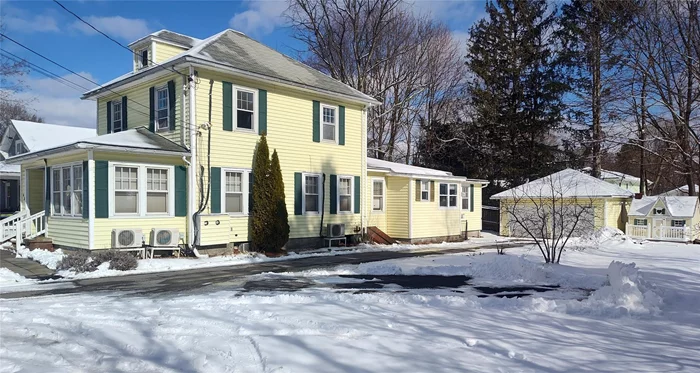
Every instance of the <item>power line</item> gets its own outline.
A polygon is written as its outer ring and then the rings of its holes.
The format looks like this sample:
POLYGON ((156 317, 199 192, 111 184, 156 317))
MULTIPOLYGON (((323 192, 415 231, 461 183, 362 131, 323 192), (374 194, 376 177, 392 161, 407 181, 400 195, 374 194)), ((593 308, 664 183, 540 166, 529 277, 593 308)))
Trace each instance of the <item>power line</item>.
MULTIPOLYGON (((53 0, 56 4, 69 13, 75 17, 83 23, 95 31, 104 36, 111 41, 135 55, 139 57, 138 53, 134 52, 132 49, 116 40, 107 34, 97 28, 82 18, 72 11, 67 8, 57 0, 53 0)), ((154 65, 163 69, 168 70, 180 75, 185 75, 170 67, 164 66, 157 63, 151 59, 147 60, 154 65)))
MULTIPOLYGON (((108 87, 103 86, 96 82, 66 67, 34 50, 11 38, 5 34, 1 33, 0 32, 0 36, 12 42, 36 55, 67 71, 101 88, 106 89, 115 94, 122 95, 108 87)), ((127 97, 128 100, 143 107, 149 111, 150 111, 150 107, 144 105, 127 97)), ((145 113, 138 111, 145 115, 145 113)))

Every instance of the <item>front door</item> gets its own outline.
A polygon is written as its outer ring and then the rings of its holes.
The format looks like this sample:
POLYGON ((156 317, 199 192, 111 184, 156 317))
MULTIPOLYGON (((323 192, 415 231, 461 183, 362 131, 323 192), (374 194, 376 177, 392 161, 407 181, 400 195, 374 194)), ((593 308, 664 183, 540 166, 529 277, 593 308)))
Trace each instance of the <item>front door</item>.
POLYGON ((655 218, 654 220, 653 218, 652 233, 652 238, 662 238, 662 232, 664 225, 664 219, 659 219, 655 218))

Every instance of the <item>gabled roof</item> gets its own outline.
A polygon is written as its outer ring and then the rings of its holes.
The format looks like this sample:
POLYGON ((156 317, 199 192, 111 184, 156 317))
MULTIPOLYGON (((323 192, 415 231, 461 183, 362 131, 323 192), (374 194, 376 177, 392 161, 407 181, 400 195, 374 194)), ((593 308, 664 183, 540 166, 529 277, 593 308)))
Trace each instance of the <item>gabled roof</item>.
POLYGON ((150 132, 146 127, 139 127, 116 133, 99 136, 62 144, 56 144, 52 147, 15 156, 5 160, 9 164, 20 164, 41 157, 45 157, 53 154, 57 154, 72 150, 85 149, 127 151, 137 153, 162 153, 187 154, 189 151, 185 148, 158 134, 150 132))
POLYGON ((163 29, 156 32, 152 33, 137 40, 129 44, 129 48, 130 47, 140 42, 149 38, 154 38, 166 41, 175 44, 180 45, 186 48, 190 48, 194 46, 202 40, 185 35, 174 32, 167 30, 163 29))
POLYGON ((635 199, 632 201, 628 215, 633 216, 648 216, 655 206, 659 203, 663 204, 666 208, 669 216, 674 217, 693 217, 695 213, 698 200, 698 196, 645 196, 640 199, 635 199))
MULTIPOLYGON (((88 98, 112 88, 159 71, 163 71, 162 66, 171 66, 183 63, 192 63, 227 69, 233 73, 239 73, 250 77, 278 82, 294 86, 313 90, 322 93, 330 93, 365 102, 379 104, 375 99, 323 73, 277 51, 235 30, 228 29, 206 39, 202 40, 192 38, 192 47, 185 51, 165 61, 159 62, 159 66, 152 66, 126 74, 99 87, 85 93, 82 98, 88 98)), ((162 30, 157 33, 160 38, 172 36, 170 31, 162 30)), ((179 38, 185 36, 174 33, 179 38)))
POLYGON ((579 197, 592 198, 615 197, 632 197, 633 193, 617 186, 586 174, 572 169, 566 169, 494 195, 490 199, 519 198, 524 197, 547 198, 568 198, 579 197))
POLYGON ((416 166, 376 159, 368 157, 367 160, 367 167, 369 171, 387 172, 396 176, 404 176, 418 178, 423 178, 452 179, 464 181, 472 181, 484 184, 488 184, 488 181, 476 179, 469 179, 459 176, 455 176, 450 172, 416 166))
POLYGON ((30 151, 34 151, 44 149, 51 146, 52 144, 69 142, 95 136, 97 131, 93 128, 88 128, 46 123, 32 122, 28 121, 12 120, 12 124, 15 129, 23 141, 26 147, 30 151))

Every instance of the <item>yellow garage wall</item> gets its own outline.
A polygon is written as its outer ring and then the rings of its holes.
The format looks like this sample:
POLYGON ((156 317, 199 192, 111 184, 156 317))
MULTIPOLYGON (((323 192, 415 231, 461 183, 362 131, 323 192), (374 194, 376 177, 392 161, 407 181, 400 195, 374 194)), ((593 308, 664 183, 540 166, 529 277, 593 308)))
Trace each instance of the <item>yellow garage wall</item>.
POLYGON ((186 232, 186 217, 148 218, 114 218, 95 219, 95 249, 105 249, 111 247, 111 234, 113 229, 133 229, 137 228, 142 230, 145 242, 149 243, 151 228, 176 228, 184 235, 186 232))
POLYGON ((612 198, 606 200, 607 220, 607 226, 617 228, 623 231, 625 230, 625 225, 627 222, 621 220, 622 208, 624 203, 626 211, 628 211, 632 199, 612 198))
MULTIPOLYGON (((441 181, 435 180, 435 197, 433 201, 415 201, 415 193, 411 193, 412 202, 412 215, 413 219, 412 228, 412 234, 411 238, 414 239, 460 235, 463 229, 461 221, 461 202, 458 197, 457 208, 441 208, 439 205, 439 185, 441 181)), ((410 182, 415 183, 415 179, 410 182)), ((459 188, 461 184, 457 183, 459 188)))
POLYGON ((77 248, 89 248, 88 219, 65 217, 54 217, 52 216, 48 218, 47 232, 46 236, 52 239, 55 245, 77 248))
POLYGON ((181 143, 181 123, 183 106, 182 103, 182 90, 184 78, 172 74, 125 89, 120 87, 120 88, 113 90, 119 94, 112 93, 103 97, 98 98, 97 103, 98 107, 97 114, 97 134, 102 135, 107 134, 107 101, 121 100, 123 95, 127 97, 127 124, 128 128, 133 128, 141 126, 148 128, 150 119, 150 101, 149 91, 150 87, 161 87, 166 85, 169 80, 174 80, 175 86, 175 98, 177 102, 175 106, 176 128, 174 131, 167 130, 158 132, 160 134, 174 142, 181 143))
MULTIPOLYGON (((474 186, 473 201, 473 211, 468 210, 461 210, 461 221, 462 231, 466 228, 470 231, 482 231, 482 185, 477 183, 478 184, 470 184, 474 186)), ((461 200, 458 203, 461 208, 461 200)))
POLYGON ((371 227, 376 227, 386 233, 387 229, 387 205, 386 200, 387 196, 386 183, 386 179, 383 173, 368 172, 368 174, 365 191, 366 199, 367 221, 366 226, 371 227), (372 208, 373 202, 372 197, 373 179, 380 179, 384 180, 385 186, 384 196, 385 202, 384 211, 373 211, 372 208))
POLYGON ((387 200, 386 205, 387 209, 386 218, 386 229, 385 233, 394 238, 410 239, 409 224, 409 217, 410 179, 403 177, 390 177, 387 177, 387 200))
POLYGON ((155 51, 155 55, 152 59, 155 63, 160 63, 173 57, 185 51, 187 49, 173 45, 160 42, 154 41, 155 51))
MULTIPOLYGON (((320 215, 294 216, 294 172, 326 173, 323 226, 329 223, 345 223, 348 235, 361 225, 360 214, 330 215, 330 174, 357 176, 362 176, 362 112, 359 107, 345 104, 345 146, 332 143, 314 143, 312 137, 312 100, 337 105, 344 103, 329 100, 275 86, 237 79, 204 70, 199 70, 200 82, 196 90, 196 123, 207 122, 209 117, 208 97, 210 88, 209 81, 213 79, 211 123, 211 167, 251 169, 255 148, 260 136, 256 133, 241 131, 223 131, 222 81, 230 82, 235 86, 267 90, 267 136, 270 152, 277 148, 285 186, 286 205, 288 210, 291 238, 318 237, 321 221, 320 215)), ((243 241, 248 240, 248 218, 233 218, 231 222, 233 239, 243 241)), ((203 134, 198 150, 199 161, 206 162, 206 133, 203 134)), ((204 182, 208 183, 206 172, 204 182)), ((364 179, 360 185, 365 185, 364 179)), ((205 213, 210 211, 208 206, 205 213)))

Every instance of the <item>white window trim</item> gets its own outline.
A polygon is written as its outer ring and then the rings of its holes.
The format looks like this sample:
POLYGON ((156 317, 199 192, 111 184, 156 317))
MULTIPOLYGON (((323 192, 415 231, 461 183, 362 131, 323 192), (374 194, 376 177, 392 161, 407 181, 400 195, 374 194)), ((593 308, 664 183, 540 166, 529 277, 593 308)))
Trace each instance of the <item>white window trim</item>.
POLYGON ((238 217, 249 216, 250 213, 249 208, 249 195, 250 191, 249 188, 251 169, 237 168, 222 168, 221 171, 222 175, 221 180, 221 212, 226 213, 226 172, 236 172, 242 174, 242 213, 227 213, 232 217, 238 217))
POLYGON ((355 189, 354 182, 354 176, 348 175, 337 175, 336 192, 336 206, 337 206, 336 210, 337 214, 348 215, 354 214, 354 196, 355 192, 354 187, 355 189), (340 182, 341 178, 350 180, 350 211, 341 211, 340 206, 340 182))
POLYGON ((138 49, 137 62, 138 69, 141 69, 149 66, 149 60, 152 60, 151 55, 150 57, 151 52, 150 52, 148 47, 146 47, 139 50, 138 49), (148 52, 147 53, 147 58, 146 65, 143 64, 142 56, 144 51, 148 52))
POLYGON ((123 131, 123 117, 124 109, 121 100, 114 100, 111 102, 112 106, 112 114, 111 112, 112 118, 111 117, 112 124, 111 133, 115 133, 115 116, 116 112, 115 108, 115 104, 118 104, 120 109, 119 131, 123 131))
POLYGON ((170 106, 170 96, 168 86, 166 83, 165 85, 155 88, 154 102, 155 114, 155 119, 154 128, 156 132, 166 132, 170 131, 170 116, 175 113, 171 113, 170 106), (166 105, 168 113, 166 124, 168 125, 164 128, 160 128, 159 125, 158 110, 159 112, 158 105, 158 92, 165 89, 166 93, 166 105))
POLYGON ((386 186, 385 179, 381 178, 372 178, 371 181, 372 191, 371 212, 377 214, 383 213, 385 212, 386 204, 386 186), (377 182, 381 182, 382 186, 382 203, 381 210, 375 210, 374 207, 374 197, 376 196, 374 193, 374 183, 377 182))
POLYGON ((430 180, 421 180, 420 185, 421 185, 420 198, 421 196, 420 200, 421 202, 430 201, 430 193, 431 195, 430 188, 430 180), (424 199, 423 196, 423 192, 427 192, 428 194, 427 198, 424 199), (425 191, 423 188, 425 184, 426 186, 425 191))
POLYGON ((247 133, 252 133, 257 134, 258 126, 258 91, 255 89, 242 86, 232 85, 232 107, 234 111, 233 116, 233 130, 242 132, 247 133), (238 124, 237 119, 238 117, 237 113, 238 109, 237 104, 237 99, 238 91, 241 91, 253 94, 253 103, 254 107, 253 112, 253 121, 251 129, 242 128, 238 128, 238 124))
POLYGON ((324 191, 323 178, 322 174, 318 173, 302 173, 302 215, 320 215, 325 207, 322 203, 323 199, 324 191), (319 190, 318 199, 318 205, 319 211, 317 212, 309 211, 311 212, 306 211, 306 176, 314 176, 318 178, 318 186, 319 190))
POLYGON ((320 106, 319 120, 320 124, 320 137, 322 142, 338 144, 339 138, 339 106, 321 103, 320 106), (325 108, 333 109, 335 114, 334 116, 335 124, 334 122, 335 131, 334 140, 325 139, 323 135, 324 131, 323 130, 324 122, 323 109, 325 108))
POLYGON ((110 217, 115 218, 142 218, 165 217, 173 217, 175 208, 174 171, 174 166, 155 164, 109 162, 109 180, 108 187, 109 199, 110 217), (138 169, 137 175, 138 179, 138 190, 137 213, 115 213, 115 167, 130 167, 138 169), (164 169, 168 171, 168 213, 147 213, 147 168, 164 169))
MULTIPOLYGON (((70 167, 71 185, 75 188, 74 182, 74 178, 73 167, 79 165, 82 169, 82 161, 54 165, 50 166, 51 168, 50 186, 51 194, 51 217, 72 218, 82 218, 82 211, 78 214, 74 214, 71 210, 70 214, 56 213, 54 209, 54 191, 53 187, 54 183, 54 171, 57 169, 61 169, 70 167)), ((73 210, 74 204, 73 196, 71 194, 71 209, 73 210)), ((61 182, 61 199, 63 194, 63 187, 61 182)), ((83 191, 83 184, 80 185, 80 190, 83 191)), ((83 199, 82 203, 84 207, 84 199, 85 197, 83 193, 83 199)), ((85 170, 83 170, 83 177, 85 177, 85 170)), ((62 176, 62 170, 61 173, 62 176)))
POLYGON ((460 188, 460 184, 456 183, 442 182, 438 184, 438 205, 439 209, 459 209, 459 203, 458 201, 455 206, 450 206, 450 200, 449 202, 450 192, 450 185, 455 185, 457 191, 455 195, 456 199, 459 201, 460 196, 459 193, 460 188), (446 183, 447 187, 447 194, 444 196, 447 196, 447 206, 441 206, 440 203, 440 197, 444 195, 440 193, 440 185, 441 185, 446 183))
MULTIPOLYGON (((473 201, 471 199, 470 193, 470 189, 472 184, 461 184, 460 187, 459 206, 461 210, 466 211, 470 211, 472 206, 473 201), (467 199, 468 203, 466 208, 463 207, 463 199, 467 199), (462 187, 466 187, 466 192, 462 191, 462 187), (461 193, 466 193, 466 195, 462 197, 461 193)), ((448 203, 449 205, 449 200, 448 203)))

